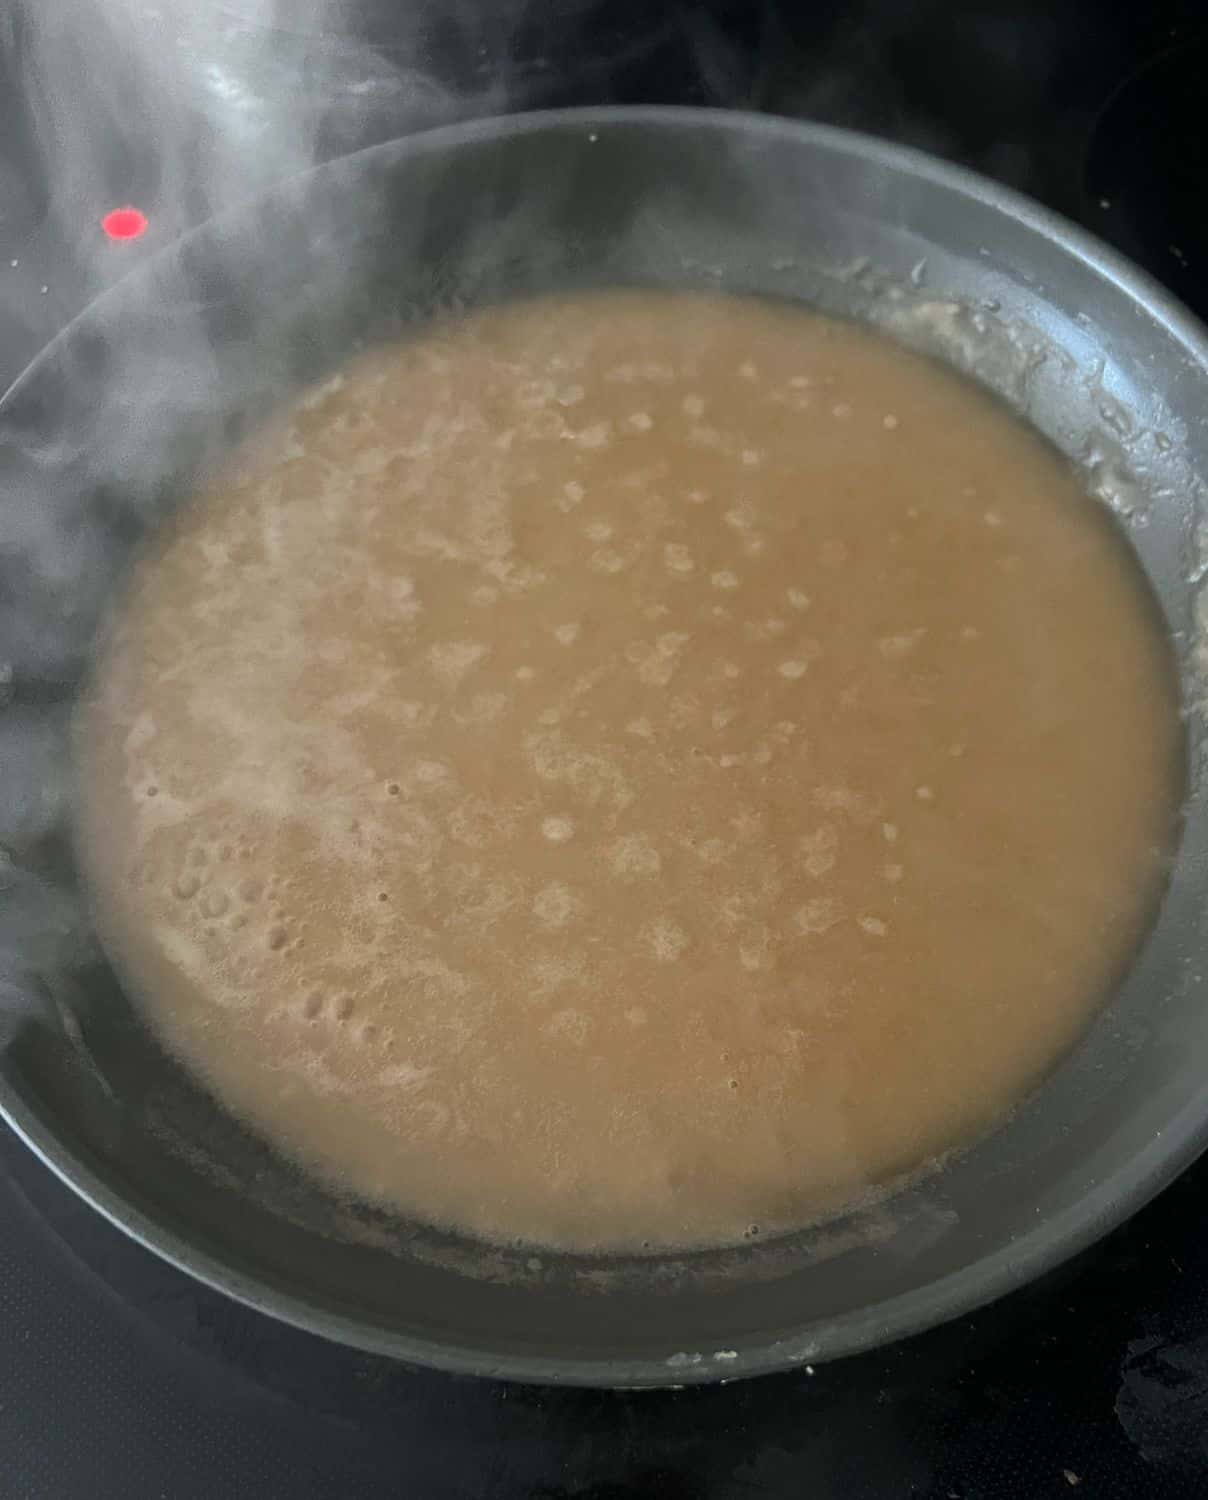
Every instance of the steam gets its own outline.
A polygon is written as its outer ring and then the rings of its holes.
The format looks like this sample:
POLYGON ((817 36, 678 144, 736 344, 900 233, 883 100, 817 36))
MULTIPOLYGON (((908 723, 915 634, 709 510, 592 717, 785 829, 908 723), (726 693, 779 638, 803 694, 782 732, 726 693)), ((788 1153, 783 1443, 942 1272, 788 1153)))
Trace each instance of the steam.
MULTIPOLYGON (((134 543, 192 473, 317 364, 325 350, 346 353, 359 306, 383 291, 387 264, 439 265, 450 242, 471 262, 524 265, 535 276, 562 258, 559 199, 572 205, 583 184, 542 179, 532 199, 465 222, 461 199, 418 171, 442 224, 423 223, 420 201, 388 205, 380 172, 328 174, 314 210, 301 185, 309 168, 423 128, 518 107, 611 95, 609 68, 684 47, 704 86, 693 98, 744 102, 736 56, 719 32, 637 9, 625 36, 591 25, 595 0, 454 0, 21 0, 0 15, 0 38, 21 88, 19 112, 52 243, 65 247, 82 278, 58 312, 64 322, 95 294, 109 289, 105 302, 41 361, 36 379, 0 407, 0 699, 0 812, 0 1011, 13 1012, 12 995, 87 963, 91 940, 71 892, 69 708, 134 543), (105 243, 98 220, 125 200, 150 215, 149 233, 131 252, 105 243), (146 256, 217 215, 201 255, 146 256), (255 213, 228 214, 256 199, 255 213)), ((476 202, 493 203, 486 172, 476 202)), ((22 315, 16 302, 3 307, 4 320, 22 315)))
MULTIPOLYGON (((111 293, 119 307, 94 336, 64 340, 42 369, 38 400, 10 399, 0 415, 0 1017, 6 1036, 19 1016, 70 1008, 56 990, 96 956, 71 881, 69 722, 71 698, 134 536, 163 506, 163 475, 180 469, 180 441, 206 410, 227 416, 286 383, 268 342, 216 324, 215 303, 197 277, 183 277, 169 266, 144 270, 111 293)), ((502 83, 458 92, 435 78, 406 0, 398 0, 389 53, 352 30, 365 5, 355 0, 26 0, 0 18, 0 39, 22 91, 17 112, 30 155, 29 180, 41 193, 50 242, 65 248, 79 276, 80 304, 190 228, 361 146, 504 105, 502 83), (102 214, 125 199, 145 210, 152 220, 145 242, 129 255, 106 243, 97 226, 102 214)), ((278 294, 273 264, 291 251, 266 232, 214 243, 215 279, 239 287, 252 318, 278 294)), ((318 306, 338 300, 337 281, 356 280, 355 245, 308 249, 321 274, 300 293, 318 306)), ((14 297, 4 318, 28 315, 14 297)), ((79 303, 56 308, 66 322, 79 303)))
MULTIPOLYGON (((408 0, 389 8, 397 17, 389 55, 357 35, 353 25, 372 7, 368 0, 26 0, 7 22, 36 178, 45 186, 51 241, 66 247, 82 276, 84 301, 192 227, 289 183, 331 157, 502 101, 481 93, 459 96, 432 76, 408 0), (117 194, 150 214, 151 228, 136 251, 107 244, 97 225, 117 194)), ((76 337, 60 348, 39 381, 51 393, 35 411, 12 401, 0 416, 0 473, 6 559, 0 556, 0 660, 13 660, 18 680, 61 681, 78 665, 129 534, 114 540, 113 528, 141 524, 160 502, 159 481, 180 466, 178 448, 191 418, 210 409, 217 415, 251 403, 276 372, 248 366, 266 356, 246 327, 214 326, 225 284, 241 288, 249 324, 281 294, 274 269, 292 250, 265 231, 213 238, 213 282, 160 269, 141 272, 128 307, 102 321, 100 344, 76 337)), ((315 225, 313 260, 319 271, 303 289, 317 303, 347 295, 338 283, 355 281, 354 244, 323 255, 318 240, 331 226, 315 225)), ((311 234, 302 215, 289 220, 291 234, 311 234)), ((358 210, 367 225, 376 205, 366 201, 358 210)))
MULTIPOLYGON (((52 213, 64 234, 95 239, 95 220, 81 215, 81 205, 94 204, 98 185, 127 177, 171 235, 329 157, 454 116, 491 100, 458 98, 426 69, 420 35, 401 28, 390 56, 355 36, 356 0, 30 0, 17 20, 26 106, 42 178, 50 187, 52 213)), ((410 12, 405 0, 396 8, 401 19, 410 12)))

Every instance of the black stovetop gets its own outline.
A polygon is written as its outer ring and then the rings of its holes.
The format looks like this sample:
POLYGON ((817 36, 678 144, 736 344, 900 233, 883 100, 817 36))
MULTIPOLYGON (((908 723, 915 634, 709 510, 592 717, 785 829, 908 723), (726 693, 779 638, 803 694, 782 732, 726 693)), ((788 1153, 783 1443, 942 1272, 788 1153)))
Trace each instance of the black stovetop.
MULTIPOLYGON (((250 1313, 158 1262, 84 1207, 7 1132, 0 1130, 0 1500, 243 1500, 379 1500, 622 1500, 740 1500, 1034 1500, 1076 1494, 1103 1500, 1196 1500, 1208 1494, 1208 1239, 1201 1231, 1200 1193, 1208 1189, 1206 1160, 1104 1242, 1040 1282, 964 1320, 875 1353, 780 1377, 703 1390, 631 1394, 542 1390, 437 1376, 338 1348, 250 1313)), ((1200 205, 1208 178, 1199 96, 1208 50, 1208 14, 1197 0, 1137 7, 1121 16, 1090 0, 824 0, 800 5, 721 0, 645 5, 617 0, 532 4, 506 47, 509 106, 614 100, 742 105, 869 129, 961 160, 1031 193, 1115 242, 1203 314, 1208 312, 1208 274, 1200 205)), ((29 99, 37 48, 19 24, 0 25, 0 386, 100 288, 219 203, 189 178, 190 149, 213 128, 214 95, 198 87, 182 111, 169 165, 155 129, 109 128, 128 87, 88 46, 73 120, 92 129, 88 169, 56 183, 46 117, 29 99), (107 243, 99 216, 126 202, 144 210, 151 227, 138 241, 107 243)), ((207 79, 241 83, 248 119, 281 106, 280 77, 305 76, 311 95, 329 89, 313 149, 323 155, 499 104, 500 4, 461 7, 461 30, 440 23, 422 34, 428 86, 399 88, 402 47, 392 0, 343 7, 363 20, 355 37, 281 30, 263 47, 253 22, 264 0, 219 0, 208 38, 207 79), (237 72, 270 52, 276 75, 237 72)))

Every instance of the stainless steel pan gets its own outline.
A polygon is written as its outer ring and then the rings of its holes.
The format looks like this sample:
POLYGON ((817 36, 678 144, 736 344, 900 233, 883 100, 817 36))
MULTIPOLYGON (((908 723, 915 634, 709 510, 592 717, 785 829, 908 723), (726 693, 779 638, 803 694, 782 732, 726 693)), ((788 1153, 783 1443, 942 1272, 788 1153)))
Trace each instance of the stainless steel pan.
POLYGON ((92 305, 24 374, 0 405, 0 651, 7 702, 0 712, 0 841, 11 856, 0 869, 0 1109, 33 1150, 103 1213, 187 1271, 262 1310, 341 1341, 450 1369, 549 1381, 643 1386, 729 1378, 833 1357, 917 1330, 1001 1294, 1092 1241, 1164 1185, 1208 1140, 1208 1009, 1202 961, 1208 916, 1199 593, 1208 448, 1208 342, 1164 291, 1078 230, 995 185, 906 150, 828 129, 740 115, 636 109, 515 117, 402 140, 320 168, 253 207, 204 226, 92 305), (1189 783, 1182 845, 1150 938, 1091 1032, 1004 1127, 937 1174, 880 1206, 775 1242, 659 1259, 581 1259, 478 1246, 330 1198, 226 1117, 140 1025, 87 931, 72 873, 65 726, 100 615, 136 542, 188 491, 194 474, 301 380, 441 309, 550 288, 607 283, 703 286, 802 300, 879 325, 991 386, 1077 461, 1141 558, 1178 649, 1188 712, 1189 783))

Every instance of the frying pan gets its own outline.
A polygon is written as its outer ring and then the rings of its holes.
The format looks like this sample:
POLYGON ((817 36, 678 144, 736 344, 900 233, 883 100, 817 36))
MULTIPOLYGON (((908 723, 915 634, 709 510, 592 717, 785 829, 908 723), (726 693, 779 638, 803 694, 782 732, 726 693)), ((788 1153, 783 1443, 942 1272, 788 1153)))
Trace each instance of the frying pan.
POLYGON ((0 1109, 33 1151, 102 1213, 182 1269, 256 1308, 339 1341, 446 1369, 542 1381, 635 1386, 726 1379, 839 1356, 922 1328, 1005 1292, 1101 1236, 1171 1179, 1208 1140, 1208 1009, 1202 960, 1208 905, 1201 622, 1208 348, 1201 330, 1153 283, 1077 230, 1005 189, 907 150, 831 129, 734 114, 629 108, 521 116, 414 136, 326 165, 186 237, 93 304, 34 362, 0 403, 0 757, 0 887, 0 1109), (522 1246, 486 1246, 334 1198, 233 1121, 160 1047, 136 1016, 91 934, 72 866, 66 726, 99 619, 138 543, 187 495, 200 472, 294 388, 359 349, 448 310, 537 291, 604 284, 693 286, 793 299, 874 324, 993 388, 1082 468, 1088 488, 1116 511, 1177 647, 1185 703, 1189 775, 1181 842, 1149 937, 1091 1030, 1003 1126, 933 1175, 828 1224, 741 1248, 648 1257, 551 1255, 522 1246))

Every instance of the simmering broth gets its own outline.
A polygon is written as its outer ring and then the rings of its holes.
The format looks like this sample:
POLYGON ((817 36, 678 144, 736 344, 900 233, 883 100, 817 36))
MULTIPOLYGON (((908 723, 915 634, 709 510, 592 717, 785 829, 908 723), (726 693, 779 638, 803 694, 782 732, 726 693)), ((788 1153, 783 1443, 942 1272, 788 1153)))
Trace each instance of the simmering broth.
POLYGON ((971 384, 858 328, 770 302, 650 292, 611 292, 486 310, 355 362, 246 448, 147 552, 114 621, 79 721, 81 850, 104 938, 154 1027, 232 1109, 329 1182, 419 1217, 484 1234, 581 1249, 718 1243, 803 1224, 975 1137, 1012 1107, 1084 1028, 1137 942, 1159 891, 1181 789, 1177 696, 1170 650, 1128 548, 1055 452, 971 384))

